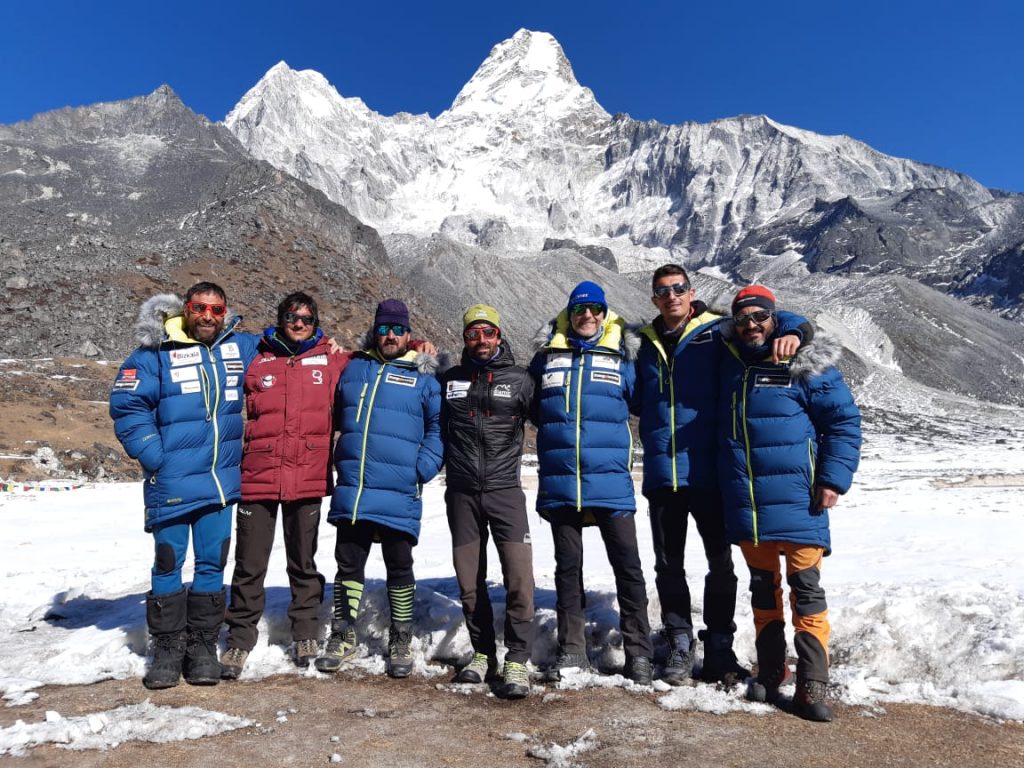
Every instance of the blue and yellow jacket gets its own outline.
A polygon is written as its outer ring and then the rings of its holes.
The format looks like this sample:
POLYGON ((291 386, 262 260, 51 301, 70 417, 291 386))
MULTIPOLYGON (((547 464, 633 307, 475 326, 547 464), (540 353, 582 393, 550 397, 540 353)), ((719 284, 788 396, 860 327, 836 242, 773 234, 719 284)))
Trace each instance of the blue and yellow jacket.
POLYGON ((835 365, 840 355, 839 344, 827 336, 819 335, 812 346, 803 347, 790 362, 746 361, 737 343, 731 339, 731 326, 725 325, 723 337, 725 345, 720 372, 719 427, 719 468, 729 542, 783 541, 824 547, 827 555, 831 550, 828 511, 813 508, 814 486, 822 485, 844 494, 849 488, 859 462, 861 439, 860 414, 849 389, 835 365))
MULTIPOLYGON (((723 317, 707 310, 703 302, 694 302, 695 314, 687 323, 670 358, 653 324, 649 323, 639 330, 641 342, 636 364, 636 385, 631 404, 631 412, 639 417, 639 432, 644 451, 643 493, 647 494, 666 488, 674 491, 687 486, 708 489, 717 488, 716 424, 719 392, 718 374, 723 348, 720 325, 723 317)), ((780 335, 797 334, 806 344, 813 336, 813 329, 804 317, 780 310, 777 314, 780 335)))
POLYGON ((243 430, 242 389, 245 370, 255 356, 260 336, 234 331, 241 317, 229 317, 219 338, 207 345, 189 338, 184 331, 181 299, 167 293, 149 298, 141 308, 134 334, 141 344, 121 366, 111 393, 109 408, 117 437, 130 457, 138 459, 144 471, 145 529, 149 531, 158 524, 209 506, 225 506, 240 500, 240 468, 243 430))
POLYGON ((354 355, 339 380, 335 404, 335 424, 341 434, 335 446, 334 461, 338 476, 327 520, 335 524, 365 520, 407 533, 418 540, 422 513, 421 487, 437 474, 443 462, 443 448, 440 429, 440 386, 433 374, 438 364, 432 355, 410 351, 395 360, 384 360, 374 348, 367 346, 354 355))
POLYGON ((534 343, 539 347, 528 369, 535 380, 536 400, 537 448, 539 467, 538 511, 542 513, 558 509, 604 508, 627 513, 635 512, 634 488, 631 476, 632 448, 628 406, 635 381, 634 360, 639 339, 627 331, 624 321, 612 311, 606 313, 602 336, 593 348, 582 350, 569 344, 569 315, 563 310, 554 321, 543 328, 534 343))

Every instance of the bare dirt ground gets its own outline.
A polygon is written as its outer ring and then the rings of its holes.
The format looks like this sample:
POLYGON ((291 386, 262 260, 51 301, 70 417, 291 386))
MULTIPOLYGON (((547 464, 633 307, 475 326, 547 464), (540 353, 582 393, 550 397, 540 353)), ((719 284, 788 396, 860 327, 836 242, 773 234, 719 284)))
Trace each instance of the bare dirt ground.
POLYGON ((226 683, 211 688, 181 687, 159 692, 147 692, 138 680, 110 681, 88 686, 47 687, 39 690, 40 697, 27 706, 0 709, 0 728, 20 719, 39 723, 50 709, 68 718, 150 700, 155 705, 199 707, 254 719, 258 725, 208 738, 167 744, 129 742, 107 752, 72 752, 48 745, 36 748, 29 756, 0 761, 25 766, 62 766, 120 768, 194 766, 225 768, 263 766, 323 766, 337 753, 343 765, 356 767, 577 765, 592 768, 648 768, 686 764, 709 766, 793 766, 881 768, 891 766, 1024 766, 1024 725, 996 722, 948 710, 921 706, 891 705, 883 711, 838 706, 833 724, 810 724, 781 711, 765 716, 741 713, 723 715, 664 710, 655 703, 660 694, 611 688, 556 692, 552 687, 521 702, 504 701, 482 692, 465 695, 443 687, 447 679, 414 677, 404 681, 344 673, 329 680, 282 675, 258 681, 226 683), (592 728, 594 746, 560 763, 545 749, 577 740, 592 728))

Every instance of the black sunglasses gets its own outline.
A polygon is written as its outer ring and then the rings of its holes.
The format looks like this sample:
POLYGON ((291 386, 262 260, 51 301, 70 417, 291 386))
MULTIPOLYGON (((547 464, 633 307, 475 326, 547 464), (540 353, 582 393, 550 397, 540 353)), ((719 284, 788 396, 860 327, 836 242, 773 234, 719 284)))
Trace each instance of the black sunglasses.
POLYGON ((605 306, 598 303, 582 303, 573 305, 572 310, 572 314, 579 316, 584 314, 585 311, 590 310, 591 314, 595 316, 605 312, 605 306))
POLYGON ((745 327, 749 325, 762 325, 768 321, 774 314, 770 311, 764 309, 744 315, 737 315, 733 317, 733 321, 737 327, 745 327))
POLYGON ((388 335, 389 331, 396 336, 403 336, 411 329, 401 324, 385 324, 383 323, 376 326, 376 331, 377 335, 383 337, 388 335))
POLYGON ((668 297, 671 293, 677 296, 684 294, 690 290, 690 284, 687 282, 678 282, 668 285, 658 286, 653 288, 653 297, 661 299, 668 297))
POLYGON ((299 323, 306 326, 311 326, 315 324, 316 320, 314 316, 310 315, 302 315, 291 312, 286 312, 283 316, 284 321, 289 324, 294 323, 299 323))

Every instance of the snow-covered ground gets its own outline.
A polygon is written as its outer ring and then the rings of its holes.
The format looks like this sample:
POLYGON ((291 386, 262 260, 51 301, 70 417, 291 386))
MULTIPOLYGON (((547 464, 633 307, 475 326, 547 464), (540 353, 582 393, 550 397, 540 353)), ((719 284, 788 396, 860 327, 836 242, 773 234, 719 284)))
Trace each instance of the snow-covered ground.
MULTIPOLYGON (((824 562, 823 579, 831 611, 833 694, 844 702, 872 707, 891 702, 923 702, 1011 720, 1024 720, 1024 576, 1017 548, 1024 539, 1024 514, 1019 503, 1024 475, 1024 440, 1016 437, 937 442, 911 436, 868 434, 855 486, 832 514, 834 554, 824 562)), ((141 677, 145 667, 144 600, 152 554, 152 538, 142 531, 141 485, 101 484, 64 492, 0 492, 0 691, 8 708, 33 700, 37 686, 83 684, 110 678, 141 677)), ((475 688, 448 684, 449 671, 440 661, 465 660, 470 652, 453 575, 441 480, 426 488, 423 534, 415 553, 419 586, 415 605, 417 674, 438 677, 439 693, 477 693, 475 688)), ((0 730, 0 755, 23 753, 37 743, 54 742, 74 748, 110 747, 131 739, 163 741, 199 737, 250 724, 219 712, 151 706, 147 703, 71 719, 52 711, 44 723, 22 723, 0 730)), ((278 541, 267 581, 269 606, 260 627, 261 636, 243 675, 247 680, 274 674, 317 676, 315 670, 298 670, 290 661, 284 552, 278 541)), ((588 530, 586 575, 593 660, 607 669, 621 664, 612 575, 596 531, 588 530)), ((554 563, 548 527, 531 512, 537 585, 535 665, 554 658, 554 563)), ((363 630, 369 653, 355 663, 382 675, 387 611, 383 565, 376 549, 369 563, 363 630)), ((725 692, 706 685, 673 690, 657 681, 658 702, 666 708, 724 712, 742 710, 771 714, 775 709, 744 702, 741 689, 725 692)), ((740 581, 737 650, 741 660, 754 661, 753 631, 741 555, 735 552, 740 581)), ((646 507, 638 495, 641 549, 648 578, 652 626, 660 625, 646 507)), ((695 535, 688 544, 689 581, 698 613, 703 580, 702 551, 695 535)), ((582 674, 560 684, 564 687, 630 685, 617 675, 582 674)), ((322 524, 319 567, 332 581, 334 527, 322 524)), ((500 572, 492 548, 492 599, 503 608, 500 572)), ((531 507, 536 490, 527 490, 531 507)))

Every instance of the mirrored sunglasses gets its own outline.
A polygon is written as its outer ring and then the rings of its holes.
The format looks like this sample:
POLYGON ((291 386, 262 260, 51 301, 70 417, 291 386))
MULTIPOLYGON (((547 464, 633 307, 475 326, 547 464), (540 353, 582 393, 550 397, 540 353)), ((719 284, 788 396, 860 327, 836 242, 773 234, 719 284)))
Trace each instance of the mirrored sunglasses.
POLYGON ((465 341, 474 341, 480 338, 481 336, 487 339, 491 339, 497 336, 499 332, 499 329, 489 326, 485 327, 471 328, 464 330, 463 335, 465 341))
POLYGON ((682 295, 689 291, 691 286, 688 282, 678 282, 668 285, 658 286, 653 288, 653 295, 655 298, 662 299, 667 297, 671 294, 678 296, 682 295))
POLYGON ((302 315, 291 312, 286 312, 283 316, 285 323, 291 324, 295 323, 299 323, 306 326, 314 326, 316 321, 313 315, 302 315))
POLYGON ((573 305, 572 310, 572 314, 579 316, 584 314, 588 310, 595 316, 605 313, 605 306, 598 303, 582 303, 573 305))
POLYGON ((737 315, 733 317, 733 321, 737 327, 744 327, 755 324, 760 326, 767 322, 773 315, 772 311, 764 310, 760 310, 744 315, 737 315))
POLYGON ((190 301, 185 304, 186 309, 191 313, 197 315, 202 315, 209 311, 215 317, 221 317, 226 314, 227 308, 225 304, 212 304, 190 301))
POLYGON ((376 326, 376 331, 377 335, 382 337, 387 336, 389 332, 397 336, 404 336, 409 330, 409 328, 401 324, 383 324, 383 323, 376 326))

